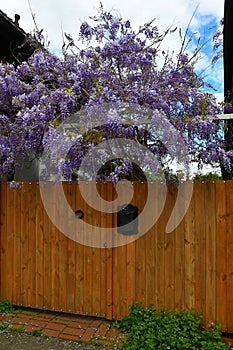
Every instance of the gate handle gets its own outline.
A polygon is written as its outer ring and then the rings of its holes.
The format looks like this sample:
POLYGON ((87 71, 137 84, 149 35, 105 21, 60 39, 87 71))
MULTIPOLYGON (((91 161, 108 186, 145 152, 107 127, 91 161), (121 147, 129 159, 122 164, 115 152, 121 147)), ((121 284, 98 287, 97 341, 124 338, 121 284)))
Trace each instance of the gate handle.
POLYGON ((83 219, 84 215, 83 211, 81 210, 77 210, 75 211, 75 215, 76 215, 78 219, 83 219))

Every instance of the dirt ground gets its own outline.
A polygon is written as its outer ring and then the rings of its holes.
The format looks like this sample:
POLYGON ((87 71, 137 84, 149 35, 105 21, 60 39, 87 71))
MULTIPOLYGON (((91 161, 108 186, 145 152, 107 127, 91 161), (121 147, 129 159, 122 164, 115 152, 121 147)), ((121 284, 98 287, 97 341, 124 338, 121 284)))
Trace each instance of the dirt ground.
POLYGON ((114 348, 104 348, 100 346, 86 345, 70 341, 66 341, 55 338, 36 337, 25 333, 14 333, 7 331, 0 331, 0 350, 62 350, 71 349, 76 350, 74 349, 83 350, 114 350, 114 348))

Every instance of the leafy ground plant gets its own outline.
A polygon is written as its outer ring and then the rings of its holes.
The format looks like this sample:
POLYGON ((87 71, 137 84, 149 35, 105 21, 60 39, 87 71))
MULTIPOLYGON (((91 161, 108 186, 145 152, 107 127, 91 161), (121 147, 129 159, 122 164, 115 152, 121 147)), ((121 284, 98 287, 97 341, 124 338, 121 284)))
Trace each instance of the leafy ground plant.
POLYGON ((11 313, 14 311, 14 308, 11 303, 7 300, 1 300, 0 303, 0 314, 4 314, 11 313))
POLYGON ((134 304, 130 306, 131 310, 130 314, 124 317, 118 325, 121 331, 127 332, 127 336, 123 340, 121 347, 121 349, 128 350, 144 350, 155 349, 160 350, 171 349, 176 350, 180 349, 199 350, 221 350, 228 349, 228 347, 221 338, 220 325, 212 323, 208 328, 202 328, 202 316, 196 312, 180 311, 169 311, 161 310, 157 311, 153 305, 148 308, 144 308, 141 304, 134 304))

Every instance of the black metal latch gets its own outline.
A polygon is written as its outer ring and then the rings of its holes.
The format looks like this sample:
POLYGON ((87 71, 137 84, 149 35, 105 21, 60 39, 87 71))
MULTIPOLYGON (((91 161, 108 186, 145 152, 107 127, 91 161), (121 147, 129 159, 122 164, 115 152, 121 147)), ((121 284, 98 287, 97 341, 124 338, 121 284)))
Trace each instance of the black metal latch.
POLYGON ((118 206, 117 219, 117 232, 126 235, 130 235, 137 234, 138 232, 138 207, 131 204, 126 205, 118 206))

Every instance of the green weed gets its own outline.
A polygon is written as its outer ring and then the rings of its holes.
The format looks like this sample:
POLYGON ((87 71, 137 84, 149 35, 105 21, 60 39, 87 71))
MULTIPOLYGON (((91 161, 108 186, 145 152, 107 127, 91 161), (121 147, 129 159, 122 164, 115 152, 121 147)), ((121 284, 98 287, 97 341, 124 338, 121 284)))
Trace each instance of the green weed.
POLYGON ((42 335, 42 331, 40 330, 32 330, 34 331, 30 332, 31 335, 37 337, 41 337, 42 335))
POLYGON ((11 303, 7 300, 1 300, 0 303, 0 314, 6 313, 4 314, 6 314, 14 312, 14 308, 11 303))
POLYGON ((3 323, 0 323, 0 331, 3 331, 9 329, 9 325, 10 327, 9 323, 5 322, 1 322, 3 323))
POLYGON ((221 338, 220 325, 212 323, 208 328, 202 327, 202 318, 200 314, 195 312, 181 311, 172 311, 161 310, 157 311, 153 305, 148 308, 143 308, 142 304, 134 304, 130 306, 131 310, 130 314, 124 317, 118 325, 121 331, 127 332, 127 336, 123 338, 121 349, 128 350, 165 350, 169 349, 176 350, 182 350, 186 349, 191 350, 223 350, 228 349, 228 347, 221 338))

